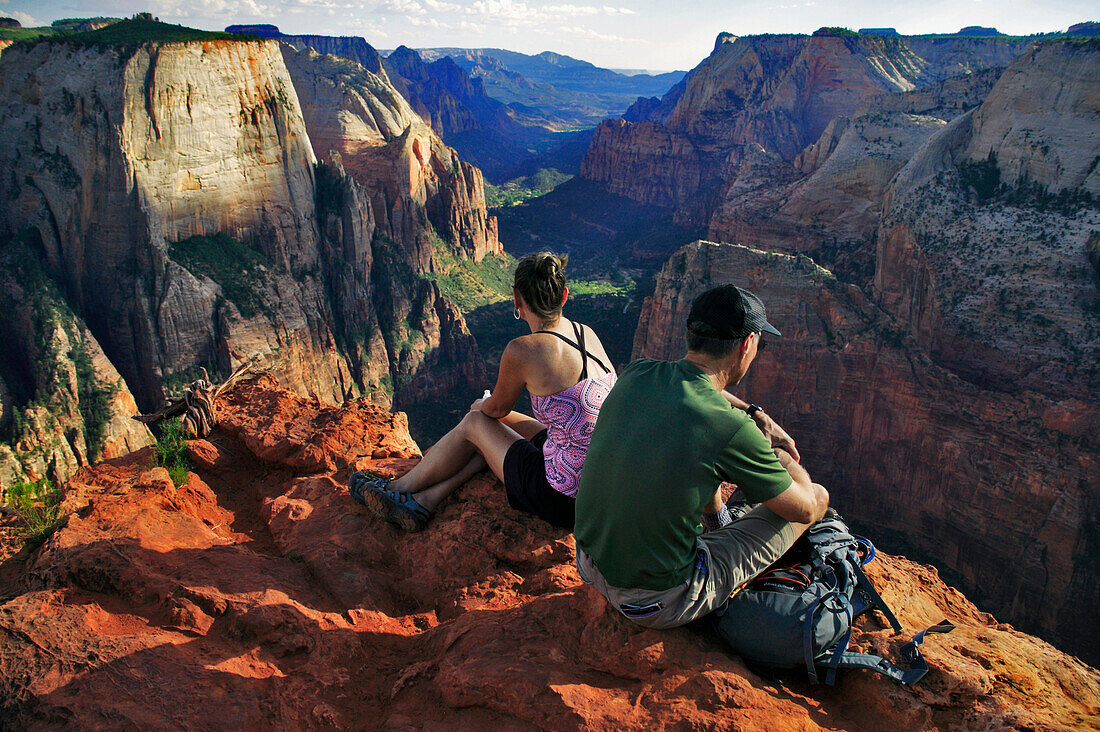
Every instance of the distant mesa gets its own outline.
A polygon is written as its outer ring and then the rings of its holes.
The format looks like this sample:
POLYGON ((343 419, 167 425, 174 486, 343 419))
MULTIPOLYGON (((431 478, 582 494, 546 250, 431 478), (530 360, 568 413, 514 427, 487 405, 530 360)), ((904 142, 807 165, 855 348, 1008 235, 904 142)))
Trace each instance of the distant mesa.
POLYGON ((871 35, 892 36, 898 36, 900 35, 896 29, 891 27, 884 28, 860 28, 858 32, 861 34, 871 35))
POLYGON ((1100 22, 1082 22, 1069 27, 1066 34, 1070 36, 1085 37, 1091 37, 1100 36, 1100 22))
POLYGON ((225 28, 225 32, 236 34, 244 34, 267 38, 279 38, 283 36, 277 26, 269 24, 253 24, 251 25, 230 25, 225 28))
POLYGON ((979 37, 994 36, 1001 36, 1006 35, 995 29, 997 28, 977 26, 969 26, 961 29, 956 35, 963 36, 975 36, 979 37))
POLYGON ((90 18, 70 18, 54 20, 51 24, 51 28, 56 31, 61 32, 69 32, 78 33, 92 31, 100 29, 121 21, 121 18, 109 17, 94 17, 90 18))
POLYGON ((0 29, 17 29, 22 27, 20 22, 17 19, 8 17, 0 17, 0 29))
POLYGON ((813 32, 812 36, 819 37, 849 37, 851 38, 858 37, 858 33, 846 27, 823 27, 813 32))

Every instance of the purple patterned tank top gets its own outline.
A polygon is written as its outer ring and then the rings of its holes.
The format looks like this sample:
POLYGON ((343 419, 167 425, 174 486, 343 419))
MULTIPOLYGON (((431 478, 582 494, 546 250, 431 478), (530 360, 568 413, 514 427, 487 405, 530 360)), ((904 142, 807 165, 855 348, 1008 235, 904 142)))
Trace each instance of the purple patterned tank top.
POLYGON ((531 396, 532 411, 535 417, 549 428, 543 450, 546 474, 549 485, 566 496, 575 497, 582 468, 592 432, 600 409, 607 395, 616 382, 616 375, 613 371, 601 376, 583 379, 576 384, 558 393, 546 396, 531 396))

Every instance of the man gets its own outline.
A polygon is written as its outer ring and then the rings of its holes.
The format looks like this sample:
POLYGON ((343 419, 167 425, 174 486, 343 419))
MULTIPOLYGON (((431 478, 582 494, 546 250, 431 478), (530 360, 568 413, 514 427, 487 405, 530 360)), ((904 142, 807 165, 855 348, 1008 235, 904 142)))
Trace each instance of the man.
POLYGON ((757 354, 763 334, 781 335, 767 320, 763 304, 754 294, 730 284, 707 291, 694 300, 687 321, 688 356, 676 363, 642 359, 627 366, 604 403, 594 431, 582 473, 576 508, 577 567, 583 580, 593 585, 627 618, 646 627, 665 628, 687 624, 719 607, 733 592, 778 559, 808 527, 826 513, 829 495, 799 464, 792 440, 759 407, 747 404, 723 391, 740 382, 757 354), (724 480, 738 485, 750 504, 761 504, 734 522, 703 534, 700 519, 714 520, 710 513, 723 509, 720 486, 724 480))

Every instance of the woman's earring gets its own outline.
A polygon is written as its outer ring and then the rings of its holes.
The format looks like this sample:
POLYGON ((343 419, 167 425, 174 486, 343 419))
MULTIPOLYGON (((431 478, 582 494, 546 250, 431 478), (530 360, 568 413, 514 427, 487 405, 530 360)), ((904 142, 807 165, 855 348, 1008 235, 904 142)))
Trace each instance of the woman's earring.
POLYGON ((513 308, 513 317, 517 320, 522 320, 521 316, 520 311, 518 307, 513 308))

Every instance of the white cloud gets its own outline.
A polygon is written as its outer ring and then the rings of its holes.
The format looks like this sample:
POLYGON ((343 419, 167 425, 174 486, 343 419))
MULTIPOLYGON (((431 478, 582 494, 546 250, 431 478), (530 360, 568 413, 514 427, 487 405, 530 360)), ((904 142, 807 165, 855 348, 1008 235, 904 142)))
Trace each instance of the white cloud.
POLYGON ((560 5, 554 6, 545 6, 542 10, 548 14, 557 15, 562 15, 572 17, 597 15, 601 13, 600 9, 589 6, 560 5))
POLYGON ((462 6, 458 4, 439 1, 441 0, 424 0, 424 4, 430 9, 437 12, 456 12, 462 10, 462 6))
POLYGON ((153 0, 151 9, 154 15, 188 18, 224 18, 234 22, 240 18, 270 17, 278 8, 251 0, 153 0))
POLYGON ((417 16, 427 14, 427 10, 416 0, 385 0, 377 6, 378 11, 383 13, 390 14, 410 16, 417 16))
POLYGON ((423 28, 442 29, 448 29, 452 26, 442 23, 433 17, 410 17, 405 20, 415 27, 423 28))
POLYGON ((345 35, 352 31, 356 31, 370 39, 378 39, 376 38, 388 39, 390 36, 383 30, 381 26, 371 20, 358 17, 350 17, 338 28, 328 31, 333 35, 345 35))
POLYGON ((6 12, 9 16, 14 18, 19 21, 22 26, 27 27, 38 27, 48 25, 45 21, 42 21, 24 12, 14 10, 6 12))
POLYGON ((627 43, 634 44, 642 42, 637 39, 601 33, 590 28, 579 26, 561 28, 562 33, 577 37, 609 43, 627 43))

